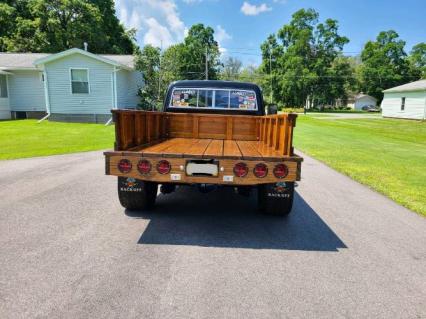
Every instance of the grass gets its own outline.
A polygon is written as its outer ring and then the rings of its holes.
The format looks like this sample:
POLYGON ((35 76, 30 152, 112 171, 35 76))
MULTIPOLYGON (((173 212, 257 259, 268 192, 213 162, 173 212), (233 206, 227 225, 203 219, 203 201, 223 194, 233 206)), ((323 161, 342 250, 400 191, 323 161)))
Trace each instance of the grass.
POLYGON ((39 124, 34 120, 21 120, 17 121, 0 121, 0 160, 22 158, 79 152, 96 150, 112 148, 114 140, 114 126, 105 126, 101 124, 92 124, 62 123, 45 121, 39 124))
POLYGON ((426 216, 426 123, 414 121, 376 118, 368 119, 346 119, 330 120, 326 118, 315 118, 308 115, 299 117, 295 134, 295 147, 308 154, 326 163, 331 167, 372 188, 408 208, 426 216))

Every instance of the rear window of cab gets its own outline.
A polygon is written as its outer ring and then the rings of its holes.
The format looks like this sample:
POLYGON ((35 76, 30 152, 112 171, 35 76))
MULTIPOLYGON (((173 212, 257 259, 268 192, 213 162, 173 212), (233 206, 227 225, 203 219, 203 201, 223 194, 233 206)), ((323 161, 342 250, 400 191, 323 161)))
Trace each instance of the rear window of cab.
POLYGON ((228 89, 188 88, 174 88, 172 94, 169 107, 174 108, 199 108, 222 109, 229 109, 247 111, 254 111, 258 110, 257 99, 255 91, 250 90, 228 89))

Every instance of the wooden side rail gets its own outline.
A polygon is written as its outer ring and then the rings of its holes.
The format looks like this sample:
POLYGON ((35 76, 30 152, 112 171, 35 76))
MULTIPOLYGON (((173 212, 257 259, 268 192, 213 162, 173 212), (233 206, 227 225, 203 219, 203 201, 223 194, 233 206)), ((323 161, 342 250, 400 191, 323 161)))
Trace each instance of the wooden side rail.
POLYGON ((217 114, 171 113, 167 113, 166 116, 167 121, 168 137, 201 138, 232 140, 253 140, 258 141, 260 138, 259 132, 260 122, 260 117, 252 116, 225 115, 217 114))
POLYGON ((293 128, 295 127, 297 115, 295 114, 281 114, 275 115, 265 116, 261 118, 260 131, 260 148, 271 148, 277 151, 284 156, 289 156, 293 155, 293 148, 292 144, 293 138, 293 128))
POLYGON ((293 154, 292 142, 293 132, 297 115, 293 114, 287 114, 267 116, 257 116, 189 113, 171 113, 127 110, 113 110, 116 133, 115 151, 131 150, 133 148, 154 144, 168 138, 191 138, 249 141, 258 141, 261 148, 273 149, 283 156, 289 156, 293 154))
POLYGON ((115 124, 116 140, 114 149, 117 151, 120 150, 128 150, 134 147, 144 145, 148 145, 166 138, 166 127, 164 112, 127 111, 117 110, 112 110, 115 124))

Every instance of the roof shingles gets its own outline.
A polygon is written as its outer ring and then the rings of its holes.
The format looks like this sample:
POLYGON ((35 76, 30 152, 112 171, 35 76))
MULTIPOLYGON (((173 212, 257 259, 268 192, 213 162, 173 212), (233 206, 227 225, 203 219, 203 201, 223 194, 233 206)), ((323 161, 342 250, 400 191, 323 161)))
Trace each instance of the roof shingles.
MULTIPOLYGON (((48 56, 52 54, 44 53, 0 53, 0 69, 6 70, 27 69, 32 70, 36 69, 34 62, 39 59, 40 59, 48 56)), ((130 68, 134 68, 134 57, 131 55, 98 55, 102 57, 119 63, 130 68)))
POLYGON ((396 92, 401 92, 420 91, 426 91, 426 80, 420 80, 418 81, 417 81, 409 83, 399 86, 388 89, 383 91, 383 92, 387 93, 396 92))

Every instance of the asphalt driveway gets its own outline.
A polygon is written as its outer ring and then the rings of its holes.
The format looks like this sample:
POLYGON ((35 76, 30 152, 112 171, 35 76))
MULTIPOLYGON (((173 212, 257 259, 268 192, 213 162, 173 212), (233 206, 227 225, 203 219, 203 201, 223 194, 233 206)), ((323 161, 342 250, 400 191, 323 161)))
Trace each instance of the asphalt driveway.
POLYGON ((240 197, 227 188, 204 195, 191 188, 182 188, 172 195, 160 195, 157 209, 150 213, 136 214, 123 210, 116 199, 116 178, 105 176, 101 152, 88 153, 0 162, 0 318, 426 318, 426 219, 417 215, 312 159, 306 158, 302 168, 303 181, 299 183, 294 210, 288 220, 257 215, 255 197, 240 197))

